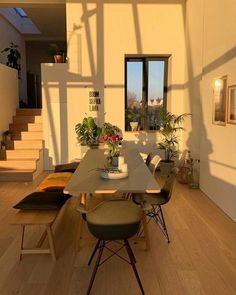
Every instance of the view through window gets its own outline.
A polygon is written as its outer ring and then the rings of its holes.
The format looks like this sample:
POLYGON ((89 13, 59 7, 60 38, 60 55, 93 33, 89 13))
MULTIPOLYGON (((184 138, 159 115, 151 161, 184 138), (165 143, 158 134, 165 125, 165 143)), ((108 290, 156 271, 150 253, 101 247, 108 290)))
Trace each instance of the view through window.
POLYGON ((167 81, 167 75, 168 57, 153 56, 151 57, 142 57, 137 56, 133 57, 126 57, 125 62, 125 131, 148 130, 158 130, 160 126, 160 112, 163 108, 166 109, 167 81))

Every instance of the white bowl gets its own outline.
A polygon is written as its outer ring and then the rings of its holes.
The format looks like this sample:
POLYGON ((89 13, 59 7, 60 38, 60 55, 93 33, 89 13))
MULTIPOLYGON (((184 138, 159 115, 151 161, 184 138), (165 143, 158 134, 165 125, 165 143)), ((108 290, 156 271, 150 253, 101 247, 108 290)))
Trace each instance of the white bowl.
POLYGON ((107 179, 122 179, 128 177, 128 172, 109 172, 101 171, 101 174, 100 174, 102 178, 107 179))

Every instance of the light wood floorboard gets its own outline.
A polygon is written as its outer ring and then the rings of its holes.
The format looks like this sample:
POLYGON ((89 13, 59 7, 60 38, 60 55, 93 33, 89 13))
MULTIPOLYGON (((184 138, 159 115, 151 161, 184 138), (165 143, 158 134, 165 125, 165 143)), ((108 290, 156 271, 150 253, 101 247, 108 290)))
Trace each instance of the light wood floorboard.
MULTIPOLYGON (((210 200, 199 190, 191 190, 186 185, 176 184, 171 201, 163 208, 170 236, 171 244, 167 243, 158 227, 152 221, 149 225, 151 244, 151 251, 145 251, 145 244, 140 241, 136 244, 131 240, 131 245, 137 258, 137 268, 145 290, 146 295, 236 295, 236 223, 229 218, 210 200)), ((11 207, 29 193, 34 191, 38 183, 45 177, 45 173, 31 183, 0 183, 0 295, 85 295, 94 265, 87 267, 88 260, 96 241, 84 228, 80 252, 76 252, 75 240, 79 214, 75 210, 77 202, 77 198, 72 198, 61 211, 53 227, 57 255, 58 259, 54 263, 50 255, 23 255, 23 259, 19 263, 20 233, 20 228, 9 224, 12 217, 17 211, 11 207)), ((91 294, 96 295, 130 295, 141 294, 130 266, 117 258, 112 258, 99 269, 91 294)), ((39 226, 31 226, 26 233, 26 245, 34 245, 44 230, 39 226)), ((47 239, 42 246, 48 246, 47 239)))

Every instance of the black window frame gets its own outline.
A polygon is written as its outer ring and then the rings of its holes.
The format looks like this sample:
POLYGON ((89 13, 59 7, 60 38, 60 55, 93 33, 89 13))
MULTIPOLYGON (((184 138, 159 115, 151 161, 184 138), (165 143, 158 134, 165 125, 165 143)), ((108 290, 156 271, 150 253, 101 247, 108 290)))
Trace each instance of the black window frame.
MULTIPOLYGON (((163 97, 163 109, 166 110, 167 108, 167 103, 168 81, 168 67, 169 59, 171 55, 170 54, 160 55, 138 55, 134 54, 136 55, 125 55, 125 119, 125 131, 131 131, 127 129, 126 119, 127 103, 127 63, 130 62, 138 62, 138 61, 142 62, 143 66, 143 80, 142 97, 143 109, 146 114, 148 113, 148 62, 151 61, 163 61, 164 63, 164 76, 163 97)), ((149 129, 147 120, 143 119, 142 118, 142 123, 141 130, 146 131, 150 131, 154 129, 149 129)), ((157 130, 159 129, 155 129, 155 131, 157 130)))

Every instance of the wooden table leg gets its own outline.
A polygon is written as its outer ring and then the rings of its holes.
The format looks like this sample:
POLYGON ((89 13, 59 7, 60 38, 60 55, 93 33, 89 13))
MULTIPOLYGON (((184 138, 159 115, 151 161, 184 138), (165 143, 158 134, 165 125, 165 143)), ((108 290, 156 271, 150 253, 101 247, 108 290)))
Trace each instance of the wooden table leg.
POLYGON ((21 242, 20 257, 20 262, 22 259, 22 252, 24 248, 24 239, 25 229, 25 225, 22 225, 22 231, 21 242))
POLYGON ((149 251, 150 249, 150 241, 148 229, 147 223, 147 219, 145 211, 143 213, 142 224, 143 222, 143 228, 144 234, 146 245, 146 250, 149 251))
MULTIPOLYGON (((79 216, 78 226, 77 231, 76 243, 75 248, 76 246, 76 251, 79 251, 80 245, 80 241, 82 237, 82 233, 84 225, 84 220, 82 214, 78 212, 79 216)), ((84 193, 80 195, 80 199, 79 202, 84 205, 85 205, 86 208, 87 202, 87 197, 85 193, 84 193)))
POLYGON ((87 201, 86 194, 87 193, 83 193, 81 194, 80 203, 86 206, 87 201))
POLYGON ((141 197, 141 206, 143 209, 143 215, 142 219, 143 227, 144 236, 146 244, 146 250, 149 251, 150 249, 150 241, 148 228, 147 224, 147 220, 146 211, 144 209, 144 202, 142 194, 141 197))
POLYGON ((82 239, 82 233, 84 225, 84 220, 81 213, 79 213, 79 218, 77 231, 76 242, 76 251, 79 251, 80 247, 81 237, 82 239))
POLYGON ((48 238, 49 242, 50 250, 53 260, 56 261, 56 256, 55 247, 54 243, 53 236, 51 228, 50 224, 49 226, 48 224, 47 229, 48 238))

